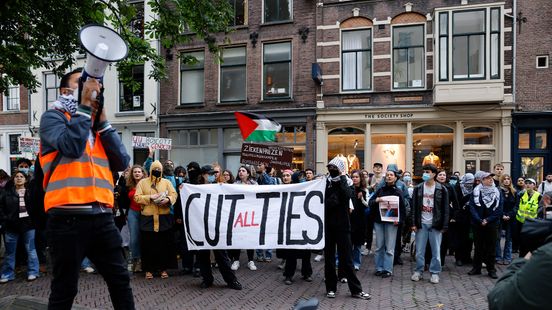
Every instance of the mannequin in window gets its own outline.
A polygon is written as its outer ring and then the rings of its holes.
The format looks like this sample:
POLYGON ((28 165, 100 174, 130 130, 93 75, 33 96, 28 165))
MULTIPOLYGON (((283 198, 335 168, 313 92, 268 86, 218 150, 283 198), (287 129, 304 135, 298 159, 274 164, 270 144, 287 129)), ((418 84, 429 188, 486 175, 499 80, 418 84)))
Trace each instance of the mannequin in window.
POLYGON ((350 172, 354 170, 359 170, 360 168, 360 162, 356 154, 349 154, 347 155, 348 165, 348 171, 350 172))
POLYGON ((336 156, 336 157, 344 163, 344 167, 345 167, 347 171, 345 172, 348 173, 349 171, 349 164, 348 160, 346 156, 340 153, 336 156))
POLYGON ((424 166, 428 164, 432 164, 439 168, 441 167, 441 162, 439 156, 436 155, 432 152, 429 153, 429 154, 424 157, 422 165, 424 166))

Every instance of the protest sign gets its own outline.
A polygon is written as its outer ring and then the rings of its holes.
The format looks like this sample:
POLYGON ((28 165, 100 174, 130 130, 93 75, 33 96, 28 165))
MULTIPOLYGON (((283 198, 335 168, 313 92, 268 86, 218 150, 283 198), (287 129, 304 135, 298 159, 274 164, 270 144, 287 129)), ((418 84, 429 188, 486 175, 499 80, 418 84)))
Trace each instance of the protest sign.
POLYGON ((172 139, 164 138, 147 137, 141 136, 133 136, 132 139, 133 144, 133 148, 142 149, 147 149, 151 147, 153 149, 167 150, 171 150, 172 146, 172 139))
POLYGON ((264 164, 276 168, 284 169, 285 168, 290 168, 293 156, 293 149, 291 148, 274 145, 251 143, 242 143, 241 158, 240 163, 254 165, 264 164))
POLYGON ((40 140, 39 138, 27 137, 19 137, 19 151, 21 152, 25 152, 29 153, 38 154, 38 153, 40 149, 40 140))
POLYGON ((265 249, 284 248, 307 249, 322 249, 324 245, 324 203, 325 179, 298 184, 251 186, 239 184, 220 184, 198 185, 185 184, 181 190, 181 199, 186 237, 186 241, 190 250, 208 249, 265 249))
POLYGON ((379 209, 382 221, 387 222, 399 222, 399 196, 381 196, 379 204, 379 209))

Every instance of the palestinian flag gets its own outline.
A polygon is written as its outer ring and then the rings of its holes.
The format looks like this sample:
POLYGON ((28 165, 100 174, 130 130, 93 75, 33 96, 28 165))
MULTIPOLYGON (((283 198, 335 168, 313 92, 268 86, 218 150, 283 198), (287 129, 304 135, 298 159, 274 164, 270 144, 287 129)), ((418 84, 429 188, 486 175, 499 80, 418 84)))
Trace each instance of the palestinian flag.
POLYGON ((244 141, 253 142, 274 142, 276 139, 276 133, 281 130, 281 125, 272 119, 258 114, 246 112, 234 112, 244 141))

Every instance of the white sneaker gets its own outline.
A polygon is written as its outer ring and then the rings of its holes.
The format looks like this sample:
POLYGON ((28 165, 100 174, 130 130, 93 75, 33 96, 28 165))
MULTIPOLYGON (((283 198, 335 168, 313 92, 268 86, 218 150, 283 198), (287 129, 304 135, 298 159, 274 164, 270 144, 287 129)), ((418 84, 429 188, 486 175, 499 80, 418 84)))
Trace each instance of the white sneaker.
POLYGON ((239 261, 234 261, 231 266, 231 270, 235 271, 239 269, 240 265, 239 261))
POLYGON ((257 268, 254 262, 253 261, 249 261, 248 264, 248 268, 252 271, 258 270, 257 269, 257 268))
POLYGON ((416 282, 421 280, 419 279, 422 279, 422 276, 420 272, 414 272, 411 278, 411 280, 416 282))
POLYGON ((10 280, 7 278, 0 278, 0 283, 4 283, 3 284, 8 282, 10 280))
POLYGON ((27 277, 27 281, 33 281, 37 279, 37 276, 35 275, 30 275, 27 277))
POLYGON ((432 274, 431 277, 430 282, 434 284, 438 284, 439 282, 439 275, 437 274, 432 274))
POLYGON ((83 269, 86 273, 91 274, 95 272, 95 269, 93 267, 87 266, 89 267, 86 267, 83 269))
POLYGON ((319 254, 315 256, 314 261, 319 262, 324 258, 324 256, 319 254))

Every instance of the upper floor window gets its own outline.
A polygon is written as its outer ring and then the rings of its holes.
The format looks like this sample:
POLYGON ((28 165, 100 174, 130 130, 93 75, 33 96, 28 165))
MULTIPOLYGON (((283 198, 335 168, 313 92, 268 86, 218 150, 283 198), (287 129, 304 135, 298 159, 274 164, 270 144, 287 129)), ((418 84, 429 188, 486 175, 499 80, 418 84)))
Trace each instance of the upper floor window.
POLYGON ((425 54, 424 45, 424 25, 410 25, 408 26, 397 26, 393 27, 393 88, 397 89, 412 88, 424 88, 424 81, 425 54))
POLYGON ((263 53, 263 75, 264 85, 263 94, 264 99, 277 98, 291 98, 291 42, 283 42, 281 43, 276 43, 264 44, 263 53))
POLYGON ((180 104, 186 104, 203 103, 204 99, 204 66, 205 56, 203 51, 199 51, 197 52, 192 52, 184 53, 182 58, 184 59, 181 64, 180 104), (190 59, 191 56, 197 60, 193 63, 184 63, 185 59, 190 59))
POLYGON ((229 2, 233 10, 234 15, 233 19, 230 23, 231 26, 240 26, 248 24, 246 20, 247 16, 247 5, 248 1, 246 0, 229 0, 229 2))
POLYGON ((130 87, 120 83, 119 112, 134 111, 142 111, 144 107, 144 65, 137 65, 132 68, 132 76, 134 81, 138 82, 139 87, 135 90, 130 87))
POLYGON ((224 48, 223 61, 220 66, 220 102, 242 101, 246 100, 246 47, 237 47, 235 48, 224 48))
POLYGON ((502 29, 502 19, 501 8, 494 7, 447 12, 438 12, 438 45, 439 81, 462 80, 501 79, 502 29), (449 56, 452 62, 449 63, 449 56))
POLYGON ((5 111, 18 111, 20 108, 20 90, 19 86, 16 86, 10 85, 7 91, 7 95, 5 96, 4 97, 4 106, 5 111))
POLYGON ((283 21, 287 21, 292 19, 292 0, 264 0, 264 23, 276 22, 283 21))
POLYGON ((58 76, 56 74, 52 73, 46 73, 44 77, 45 79, 45 83, 43 84, 45 88, 46 108, 46 109, 50 109, 52 103, 57 100, 58 94, 58 89, 60 80, 58 76))
POLYGON ((342 31, 342 88, 344 91, 367 90, 371 89, 371 78, 372 64, 371 60, 372 56, 371 49, 371 29, 365 29, 361 30, 342 31))
POLYGON ((138 1, 130 1, 130 3, 134 8, 136 11, 136 15, 131 19, 130 24, 130 28, 131 32, 135 34, 137 37, 144 38, 144 2, 145 1, 142 0, 138 1))

